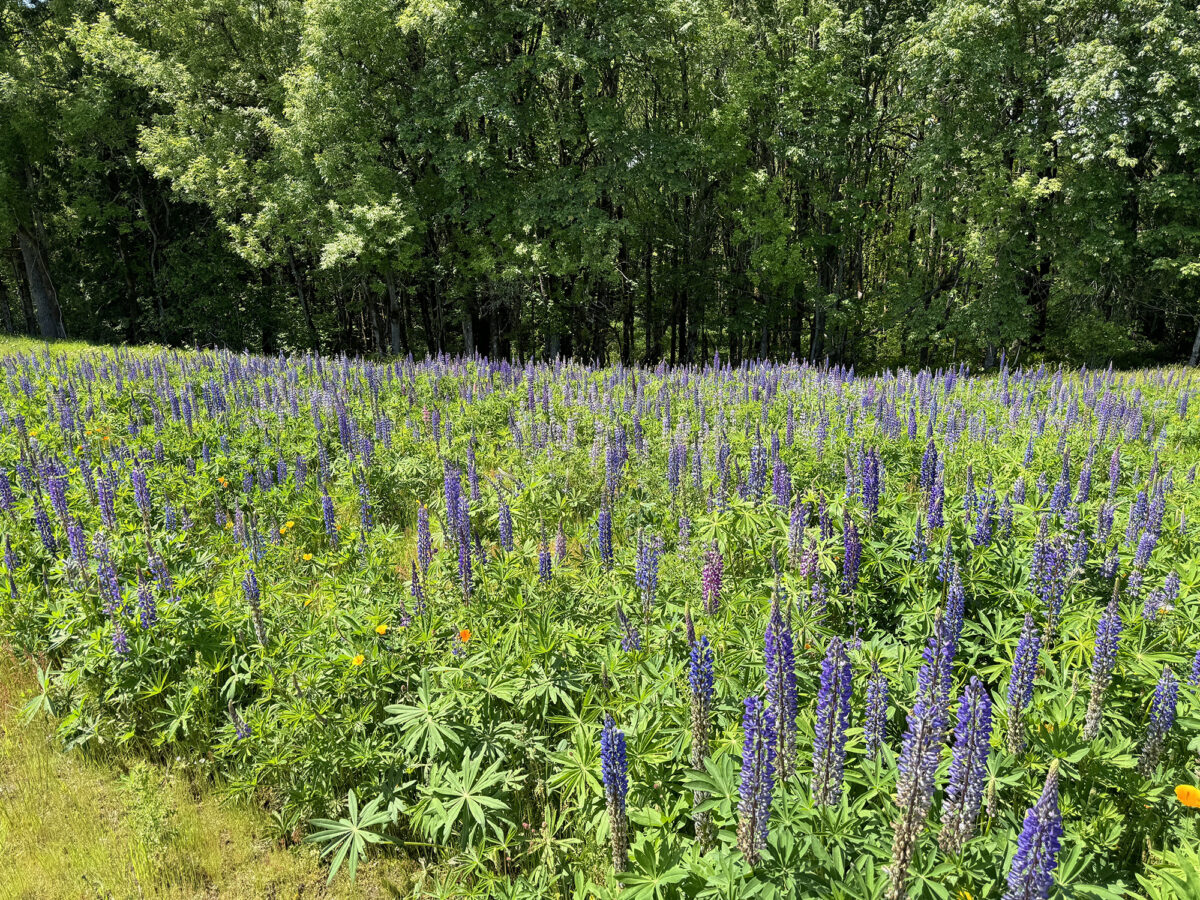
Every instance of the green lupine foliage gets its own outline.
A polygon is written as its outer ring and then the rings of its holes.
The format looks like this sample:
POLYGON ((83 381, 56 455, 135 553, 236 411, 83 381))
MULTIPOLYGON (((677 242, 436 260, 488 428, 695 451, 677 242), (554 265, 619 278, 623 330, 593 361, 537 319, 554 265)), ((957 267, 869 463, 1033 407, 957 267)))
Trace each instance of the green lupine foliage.
POLYGON ((904 371, 873 378, 808 366, 601 369, 566 363, 516 368, 464 358, 375 364, 358 359, 6 344, 0 362, 0 464, 16 495, 0 526, 15 555, 0 598, 3 639, 42 666, 32 714, 53 714, 64 744, 195 759, 233 793, 254 796, 351 872, 366 853, 407 852, 435 864, 424 890, 443 896, 878 897, 886 883, 894 819, 897 761, 923 648, 946 599, 937 567, 949 539, 968 595, 953 692, 978 675, 995 701, 996 717, 977 832, 959 856, 943 854, 936 839, 951 750, 942 748, 934 804, 908 880, 913 898, 1000 898, 1023 817, 1056 760, 1066 829, 1054 897, 1166 896, 1194 879, 1198 812, 1178 801, 1176 785, 1195 785, 1200 701, 1189 677, 1200 639, 1200 489, 1194 483, 1200 440, 1195 374, 1178 368, 1124 372, 1005 369, 999 377, 904 371), (763 633, 775 589, 796 635, 797 773, 776 786, 763 862, 751 870, 736 847, 744 697, 764 691, 763 633), (1017 758, 1006 750, 1007 682, 1024 613, 1047 614, 1029 574, 1037 533, 1094 536, 1109 493, 1108 458, 1119 448, 1113 539, 1095 545, 1066 593, 1057 635, 1043 648, 1025 721, 1029 747, 1017 758), (844 793, 836 806, 811 803, 811 753, 820 664, 832 635, 845 639, 854 676, 844 793), (813 548, 828 600, 819 603, 789 544, 790 508, 740 495, 754 446, 769 448, 778 432, 791 502, 811 504, 802 544, 813 548), (1115 543, 1123 633, 1098 739, 1082 740, 1097 620, 1114 588, 1100 568, 1115 543), (597 737, 607 712, 627 735, 629 871, 613 876, 597 737), (704 770, 692 770, 685 609, 714 648, 716 694, 704 770), (465 467, 473 443, 481 496, 467 505, 480 550, 465 603, 444 498, 445 465, 465 467), (975 546, 962 509, 969 467, 980 491, 990 478, 999 504, 1024 477, 1028 495, 987 545, 975 546), (1153 694, 1164 664, 1181 679, 1178 715, 1154 772, 1137 772, 1153 694), (912 557, 913 532, 928 503, 918 481, 929 428, 944 461, 945 527, 928 530, 928 560, 912 557), (1138 493, 1168 484, 1160 537, 1132 590, 1135 549, 1123 536, 1138 493), (891 683, 885 746, 868 762, 863 735, 866 676, 875 661, 891 683), (878 449, 886 472, 879 510, 871 517, 845 479, 861 447, 878 449), (664 539, 656 600, 646 623, 635 583, 638 532, 664 539), (88 566, 74 564, 48 481, 59 463, 67 474, 67 514, 88 536, 88 566), (418 505, 430 508, 432 556, 419 606, 411 594, 418 505), (858 588, 839 593, 844 517, 856 521, 864 544, 858 588), (105 613, 93 538, 106 542, 127 603, 105 613), (718 611, 705 613, 699 573, 714 543, 725 559, 718 611), (667 487, 668 449, 677 442, 702 454, 699 486, 689 456, 676 492, 667 487), (547 583, 538 579, 541 525, 568 539, 547 583), (596 545, 596 519, 603 502, 612 510, 615 564, 606 570, 596 545), (704 854, 693 838, 693 791, 714 823, 716 847, 704 854), (1064 452, 1071 457, 1070 503, 1062 516, 1049 511, 1064 452), (640 631, 641 650, 624 652, 614 610, 620 602, 640 631), (158 623, 143 628, 136 597, 139 571, 149 579, 158 623), (1142 606, 1176 572, 1179 597, 1145 619, 1142 606), (242 580, 256 571, 265 642, 258 638, 242 580), (129 479, 135 462, 147 475, 152 507, 143 519, 129 479), (324 455, 337 542, 326 531, 318 477, 324 455), (515 520, 514 551, 499 549, 500 498, 515 520), (97 486, 113 479, 116 525, 105 525, 97 486), (623 428, 629 458, 615 483, 606 469, 623 428), (1076 501, 1079 467, 1095 446, 1090 496, 1076 501), (259 479, 284 456, 289 477, 265 489, 259 479), (47 551, 34 520, 43 508, 58 551, 47 551), (374 526, 361 526, 359 484, 367 483, 374 526), (174 590, 154 578, 151 553, 164 559, 174 590), (833 537, 821 539, 817 508, 823 495, 833 537), (190 424, 171 400, 187 396, 194 407, 190 424), (678 541, 680 515, 691 517, 690 542, 678 541), (729 445, 727 490, 717 464, 729 445))

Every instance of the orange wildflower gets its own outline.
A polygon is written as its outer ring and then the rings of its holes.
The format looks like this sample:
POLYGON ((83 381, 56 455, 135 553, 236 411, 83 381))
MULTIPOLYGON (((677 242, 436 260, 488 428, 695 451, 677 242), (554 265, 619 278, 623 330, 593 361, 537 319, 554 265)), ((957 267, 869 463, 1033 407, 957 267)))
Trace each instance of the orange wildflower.
POLYGON ((388 629, 388 625, 384 624, 379 624, 375 629, 376 633, 381 636, 386 635, 388 629))
POLYGON ((1186 806, 1194 808, 1200 808, 1200 789, 1192 785, 1181 784, 1175 787, 1175 793, 1180 803, 1186 806))
POLYGON ((460 630, 458 637, 464 643, 469 641, 471 637, 471 631, 465 628, 460 630))

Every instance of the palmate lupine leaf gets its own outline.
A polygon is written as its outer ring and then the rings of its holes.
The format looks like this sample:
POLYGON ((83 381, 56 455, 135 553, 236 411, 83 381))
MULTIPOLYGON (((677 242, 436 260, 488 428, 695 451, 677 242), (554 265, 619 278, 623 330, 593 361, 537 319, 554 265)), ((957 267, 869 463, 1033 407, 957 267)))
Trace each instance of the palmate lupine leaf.
POLYGON ((499 771, 504 760, 497 760, 481 772, 484 755, 473 756, 465 750, 460 770, 456 770, 449 766, 440 766, 434 771, 430 785, 431 792, 441 798, 440 804, 444 817, 441 841, 448 841, 456 826, 462 826, 464 834, 472 830, 471 821, 477 829, 486 830, 489 826, 498 838, 502 833, 501 824, 511 824, 505 816, 488 816, 488 810, 508 811, 509 807, 504 801, 490 795, 488 791, 507 787, 512 780, 508 773, 499 771))
POLYGON ((434 700, 431 696, 428 671, 424 671, 417 693, 418 702, 414 705, 394 704, 386 706, 384 711, 391 715, 384 723, 398 725, 401 731, 401 748, 426 760, 434 759, 447 748, 456 748, 462 743, 458 731, 449 723, 448 710, 449 702, 442 699, 434 700))
POLYGON ((359 811, 356 793, 352 789, 348 795, 348 813, 346 817, 336 820, 320 818, 311 820, 310 825, 318 829, 304 839, 308 842, 328 845, 320 852, 322 857, 333 854, 328 882, 332 881, 343 862, 347 862, 350 881, 355 881, 358 862, 365 858, 368 844, 389 844, 389 840, 371 829, 386 825, 392 820, 390 814, 379 809, 384 799, 382 795, 375 798, 359 811))

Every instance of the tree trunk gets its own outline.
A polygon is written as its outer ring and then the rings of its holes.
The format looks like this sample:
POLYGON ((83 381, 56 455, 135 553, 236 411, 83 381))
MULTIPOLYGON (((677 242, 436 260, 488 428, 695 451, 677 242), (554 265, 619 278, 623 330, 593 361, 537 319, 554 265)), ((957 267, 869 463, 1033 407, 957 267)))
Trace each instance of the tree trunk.
POLYGON ((307 291, 305 287, 304 280, 298 268, 291 243, 287 247, 289 266, 300 302, 314 352, 320 353, 320 344, 312 315, 307 291))
POLYGON ((1196 366, 1200 361, 1200 317, 1198 317, 1197 330, 1190 356, 1189 365, 1196 366))
POLYGON ((385 280, 388 296, 388 320, 390 324, 390 341, 392 353, 398 356, 403 348, 404 353, 410 352, 409 342, 404 312, 404 305, 401 301, 397 290, 393 273, 389 270, 385 272, 385 280))
POLYGON ((46 339, 66 338, 66 333, 63 324, 56 290, 51 279, 43 250, 35 236, 22 228, 18 228, 17 237, 24 263, 30 295, 35 309, 40 335, 46 339))
POLYGON ((30 335, 35 334, 36 324, 36 319, 30 297, 26 278, 18 261, 19 250, 14 236, 12 247, 13 253, 11 259, 14 279, 17 289, 25 324, 24 333, 30 335))
POLYGON ((5 332, 9 334, 15 334, 9 299, 9 294, 6 282, 0 277, 0 302, 2 306, 3 319, 5 332))

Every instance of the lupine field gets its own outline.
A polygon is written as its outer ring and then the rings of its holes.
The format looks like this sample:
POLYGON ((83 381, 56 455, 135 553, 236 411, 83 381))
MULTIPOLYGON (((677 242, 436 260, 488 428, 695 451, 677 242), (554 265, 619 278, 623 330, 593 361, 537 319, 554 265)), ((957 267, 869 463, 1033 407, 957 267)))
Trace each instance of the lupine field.
POLYGON ((39 667, 42 697, 66 747, 195 760, 225 789, 270 808, 279 841, 317 844, 335 875, 377 854, 405 854, 428 868, 422 892, 449 897, 992 898, 1200 896, 1197 683, 1200 679, 1199 380, 1191 370, 898 371, 872 376, 804 365, 614 368, 442 358, 419 362, 21 344, 0 357, 0 519, 6 576, 0 613, 4 641, 39 667))

